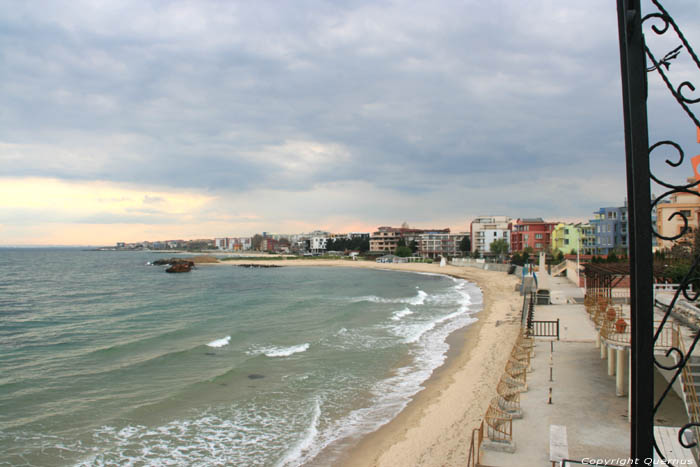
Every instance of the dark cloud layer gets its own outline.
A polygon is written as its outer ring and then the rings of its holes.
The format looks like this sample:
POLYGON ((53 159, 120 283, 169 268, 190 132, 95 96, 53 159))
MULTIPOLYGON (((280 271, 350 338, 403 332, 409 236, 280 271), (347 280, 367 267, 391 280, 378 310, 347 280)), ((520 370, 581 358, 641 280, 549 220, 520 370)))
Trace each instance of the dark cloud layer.
MULTIPOLYGON (((259 190, 308 191, 322 185, 362 183, 406 197, 449 193, 449 187, 466 198, 444 200, 438 214, 465 217, 496 211, 510 215, 587 216, 601 204, 619 204, 624 196, 624 159, 616 17, 614 2, 458 1, 431 2, 155 2, 11 2, 0 20, 0 132, 2 176, 42 176, 82 180, 104 180, 237 194, 259 190)), ((659 128, 689 140, 682 118, 652 118, 659 128)), ((697 5, 681 1, 675 5, 690 29, 696 27, 697 5)), ((663 113, 675 111, 667 102, 658 104, 663 113)))

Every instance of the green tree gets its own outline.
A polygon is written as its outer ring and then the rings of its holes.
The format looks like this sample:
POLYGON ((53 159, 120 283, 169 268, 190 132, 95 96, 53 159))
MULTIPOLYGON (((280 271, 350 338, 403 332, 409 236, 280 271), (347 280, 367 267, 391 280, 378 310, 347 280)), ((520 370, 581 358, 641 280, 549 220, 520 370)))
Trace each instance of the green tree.
POLYGON ((463 239, 460 241, 459 246, 459 250, 465 255, 467 255, 471 250, 471 242, 470 237, 469 235, 465 235, 463 239))
POLYGON ((523 266, 524 262, 522 254, 519 252, 514 252, 511 257, 511 263, 519 266, 523 266))
POLYGON ((408 245, 412 252, 412 253, 416 253, 418 250, 418 242, 417 244, 416 240, 412 240, 409 245, 408 245))
POLYGON ((395 251, 394 255, 401 257, 407 257, 412 255, 412 252, 410 248, 406 246, 398 246, 395 251))
POLYGON ((553 253, 552 258, 553 256, 553 262, 557 264, 562 262, 564 259, 564 255, 562 251, 558 249, 556 249, 553 253))
POLYGON ((490 244, 490 252, 494 254, 499 256, 504 255, 508 253, 509 246, 508 242, 504 239, 493 240, 490 244))

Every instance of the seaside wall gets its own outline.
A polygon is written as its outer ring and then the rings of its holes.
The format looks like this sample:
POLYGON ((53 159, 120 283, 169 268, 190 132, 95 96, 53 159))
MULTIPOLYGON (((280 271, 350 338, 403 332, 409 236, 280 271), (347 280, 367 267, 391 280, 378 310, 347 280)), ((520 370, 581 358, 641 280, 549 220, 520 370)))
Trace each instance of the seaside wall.
POLYGON ((576 284, 580 287, 584 287, 583 277, 579 275, 579 272, 577 266, 577 261, 568 259, 566 261, 566 276, 572 283, 576 284))
MULTIPOLYGON (((487 270, 504 272, 508 272, 512 264, 490 263, 484 261, 471 258, 454 258, 450 263, 455 266, 462 267, 472 267, 487 270)), ((522 266, 515 266, 515 270, 514 274, 518 276, 522 276, 522 266)))

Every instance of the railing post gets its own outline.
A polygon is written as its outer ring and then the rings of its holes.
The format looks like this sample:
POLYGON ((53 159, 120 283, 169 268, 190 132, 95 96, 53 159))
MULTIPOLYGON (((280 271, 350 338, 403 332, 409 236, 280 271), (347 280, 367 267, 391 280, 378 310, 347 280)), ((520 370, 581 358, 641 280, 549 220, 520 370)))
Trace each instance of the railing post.
POLYGON ((617 1, 626 155, 629 232, 631 312, 631 457, 641 462, 647 459, 653 459, 653 328, 653 288, 652 271, 650 185, 649 152, 646 100, 647 91, 645 49, 641 23, 641 6, 639 0, 619 0, 617 1))

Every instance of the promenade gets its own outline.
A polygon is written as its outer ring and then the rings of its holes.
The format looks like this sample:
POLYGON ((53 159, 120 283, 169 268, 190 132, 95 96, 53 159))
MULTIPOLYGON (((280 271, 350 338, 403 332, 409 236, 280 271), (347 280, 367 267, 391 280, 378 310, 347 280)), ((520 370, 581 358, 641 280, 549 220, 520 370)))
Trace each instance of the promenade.
MULTIPOLYGON (((583 291, 564 278, 549 278, 553 305, 536 305, 534 319, 539 321, 560 320, 560 340, 548 338, 536 338, 532 370, 527 376, 528 390, 520 395, 522 418, 513 420, 513 443, 516 449, 511 453, 485 449, 481 451, 481 466, 550 466, 550 425, 565 426, 569 458, 581 461, 608 459, 627 459, 630 447, 630 425, 628 421, 628 396, 616 396, 616 377, 608 375, 608 366, 596 344, 598 332, 582 304, 572 304, 574 298, 583 299, 583 291)), ((688 422, 683 401, 672 391, 665 401, 655 421, 656 425, 680 427, 688 422)), ((662 391, 666 383, 658 371, 655 375, 655 393, 662 391)))

